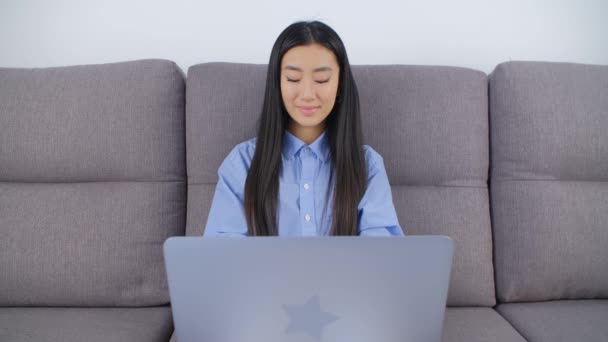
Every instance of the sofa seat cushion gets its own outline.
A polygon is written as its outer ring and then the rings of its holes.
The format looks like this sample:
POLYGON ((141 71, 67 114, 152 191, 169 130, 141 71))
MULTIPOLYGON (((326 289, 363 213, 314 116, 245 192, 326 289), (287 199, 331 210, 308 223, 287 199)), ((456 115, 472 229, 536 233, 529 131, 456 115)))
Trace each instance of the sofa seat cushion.
POLYGON ((161 307, 135 308, 78 308, 4 307, 0 308, 0 341, 8 342, 38 341, 43 342, 47 341, 78 342, 82 341, 93 342, 119 342, 126 341, 135 342, 140 341, 144 342, 169 341, 173 328, 170 306, 161 307))
MULTIPOLYGON (((447 308, 442 342, 480 342, 485 341, 508 342, 526 342, 510 325, 507 321, 491 308, 466 308, 447 308)), ((170 342, 177 342, 175 334, 172 334, 170 342)))
POLYGON ((496 308, 529 342, 542 342, 546 341, 555 342, 566 341, 603 342, 608 341, 608 300, 563 300, 547 302, 501 304, 496 308))
POLYGON ((502 317, 497 312, 491 308, 467 307, 460 308, 448 308, 446 312, 442 342, 480 342, 484 341, 505 342, 525 342, 525 339, 502 317))

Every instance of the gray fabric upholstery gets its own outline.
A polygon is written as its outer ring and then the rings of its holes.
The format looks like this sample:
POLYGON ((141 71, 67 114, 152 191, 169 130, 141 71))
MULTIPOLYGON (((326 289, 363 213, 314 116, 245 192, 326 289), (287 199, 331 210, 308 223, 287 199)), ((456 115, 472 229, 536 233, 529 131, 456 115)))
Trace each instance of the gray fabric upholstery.
POLYGON ((173 61, 143 60, 123 63, 39 69, 0 69, 0 251, 0 306, 146 306, 167 304, 169 299, 162 255, 162 244, 167 236, 184 234, 186 197, 185 179, 184 76, 173 61))
POLYGON ((169 340, 173 327, 170 308, 166 307, 134 308, 5 308, 0 308, 0 341, 7 342, 80 342, 84 341, 91 342, 165 342, 169 340))
POLYGON ((608 66, 537 62, 510 62, 498 65, 490 77, 491 169, 491 193, 495 254, 497 298, 502 302, 562 299, 608 298, 608 148, 608 66))
POLYGON ((596 342, 603 342, 608 341, 608 300, 562 300, 557 301, 534 303, 523 303, 501 304, 496 308, 529 342, 568 342, 573 341, 596 342))
MULTIPOLYGON (((526 340, 503 318, 494 310, 490 308, 447 308, 445 316, 443 336, 442 342, 483 342, 487 341, 504 342, 525 342, 526 340)), ((171 337, 170 342, 176 342, 175 332, 171 337)))
POLYGON ((484 342, 488 341, 499 342, 525 342, 526 340, 502 317, 494 310, 490 308, 469 308, 448 308, 446 312, 442 342, 484 342))
POLYGON ((185 160, 184 137, 184 108, 185 84, 181 71, 174 62, 159 60, 142 60, 133 62, 37 69, 14 69, 0 68, 0 166, 0 177, 1 181, 28 182, 156 181, 183 180, 185 160))
POLYGON ((162 248, 163 241, 171 235, 183 230, 184 210, 183 184, 160 182, 156 184, 141 182, 94 182, 88 183, 47 184, 31 183, 22 184, 8 183, 0 185, 1 220, 4 229, 0 245, 0 263, 4 279, 0 283, 0 297, 3 305, 66 306, 139 306, 147 304, 168 302, 162 248))
MULTIPOLYGON (((495 303, 489 204, 487 185, 489 159, 488 152, 487 82, 483 72, 453 67, 396 66, 357 66, 352 68, 359 87, 366 142, 383 156, 393 191, 393 195, 400 222, 407 234, 445 234, 454 238, 456 246, 454 268, 448 301, 450 305, 480 305, 491 306, 495 303)), ((188 182, 188 208, 187 235, 198 235, 202 233, 217 180, 217 171, 221 162, 236 144, 254 136, 257 119, 261 110, 267 66, 221 63, 194 65, 188 70, 187 91, 186 127, 188 182)))

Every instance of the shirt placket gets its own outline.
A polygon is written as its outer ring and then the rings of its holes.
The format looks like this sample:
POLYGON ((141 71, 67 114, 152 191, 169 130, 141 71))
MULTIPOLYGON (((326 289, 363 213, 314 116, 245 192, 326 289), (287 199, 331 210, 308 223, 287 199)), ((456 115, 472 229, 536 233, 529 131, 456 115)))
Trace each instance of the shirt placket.
POLYGON ((310 148, 306 146, 301 154, 302 169, 300 183, 300 215, 302 230, 302 235, 307 236, 312 236, 316 235, 316 224, 314 208, 314 194, 313 190, 315 165, 315 159, 310 148))

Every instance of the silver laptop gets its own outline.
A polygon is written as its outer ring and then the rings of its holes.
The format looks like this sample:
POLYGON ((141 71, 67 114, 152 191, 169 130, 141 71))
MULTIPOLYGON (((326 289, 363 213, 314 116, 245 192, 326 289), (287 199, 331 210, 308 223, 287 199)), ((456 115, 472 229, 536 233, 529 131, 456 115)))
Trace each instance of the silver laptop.
POLYGON ((200 341, 205 342, 368 342, 375 341, 390 342, 423 341, 439 342, 441 338, 453 252, 453 240, 444 236, 412 236, 408 237, 253 237, 246 238, 220 237, 171 237, 164 243, 164 251, 173 316, 178 342, 200 341))

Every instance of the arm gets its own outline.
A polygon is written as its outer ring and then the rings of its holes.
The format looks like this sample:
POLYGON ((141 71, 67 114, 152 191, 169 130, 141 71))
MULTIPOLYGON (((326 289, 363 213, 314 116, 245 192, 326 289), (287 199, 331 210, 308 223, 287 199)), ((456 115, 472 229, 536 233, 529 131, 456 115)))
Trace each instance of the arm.
POLYGON ((359 219, 359 232, 360 236, 404 236, 403 231, 398 222, 397 216, 392 199, 392 195, 390 186, 382 158, 377 153, 373 152, 374 157, 370 162, 370 166, 368 170, 368 182, 366 191, 359 205, 358 211, 359 219))
POLYGON ((240 152, 237 145, 221 164, 218 171, 218 181, 204 232, 204 236, 227 236, 242 237, 247 236, 247 225, 244 210, 244 187, 248 170, 248 166, 247 159, 240 152))

